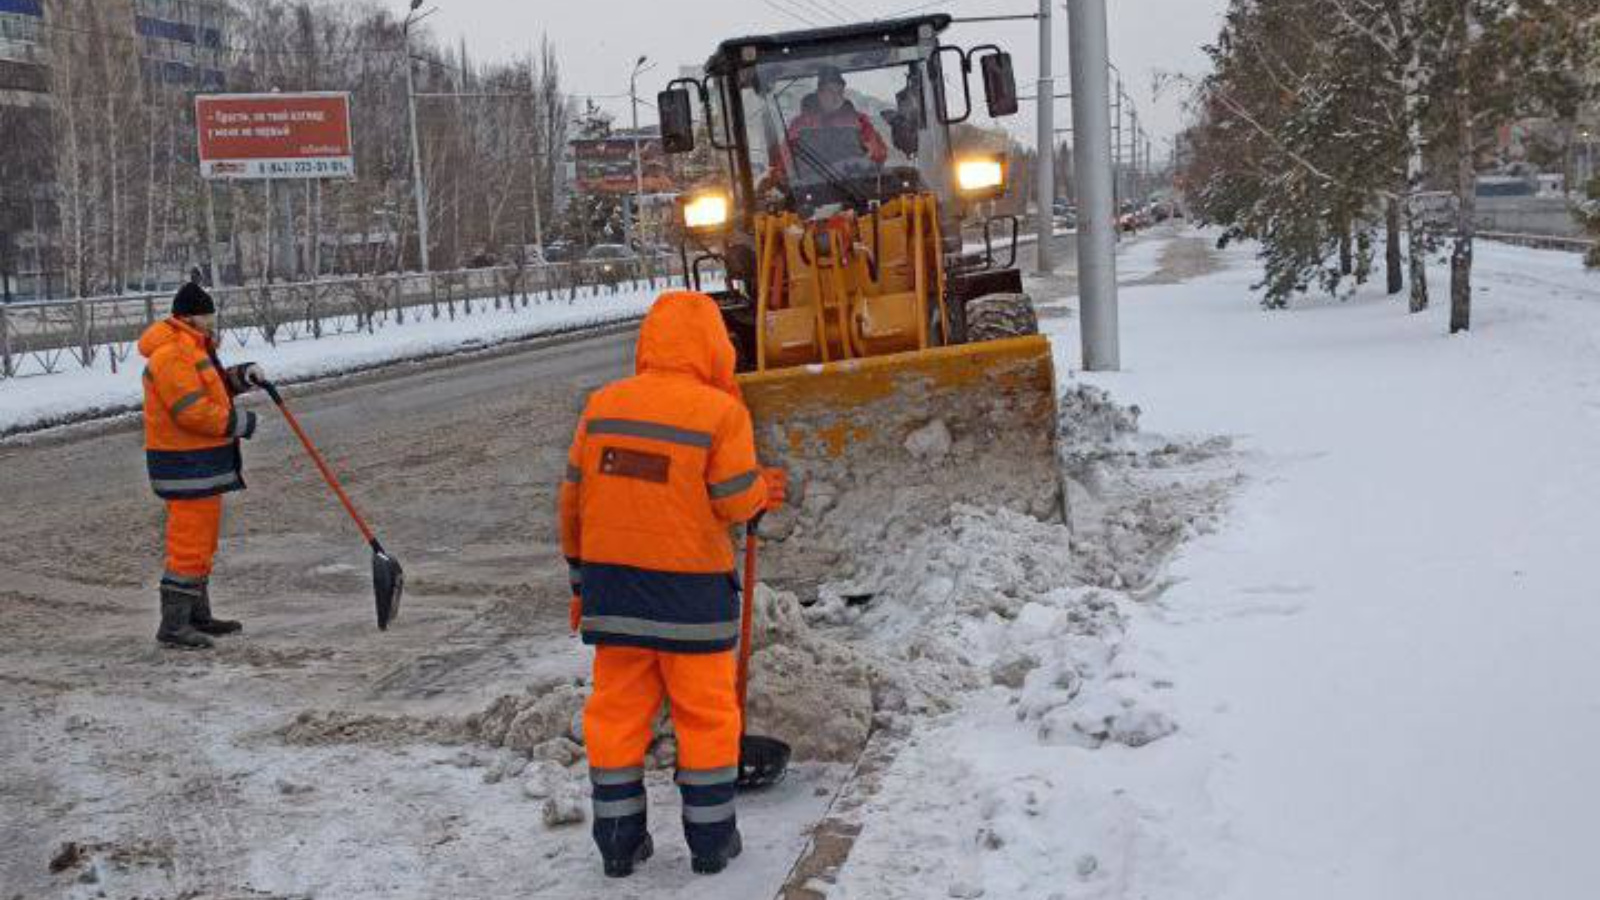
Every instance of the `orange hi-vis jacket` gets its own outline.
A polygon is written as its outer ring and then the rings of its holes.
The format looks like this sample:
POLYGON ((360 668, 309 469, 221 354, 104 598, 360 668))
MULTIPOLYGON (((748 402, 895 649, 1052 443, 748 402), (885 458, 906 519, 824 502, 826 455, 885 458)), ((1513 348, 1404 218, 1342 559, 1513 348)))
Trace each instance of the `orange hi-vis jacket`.
POLYGON ((738 591, 729 526, 752 518, 766 504, 767 488, 757 465, 751 420, 734 381, 735 353, 715 302, 705 294, 678 290, 659 297, 642 324, 636 355, 636 375, 599 390, 589 399, 572 444, 559 502, 563 550, 572 569, 573 590, 582 597, 582 635, 585 643, 695 653, 721 652, 735 647, 739 631, 738 591))
POLYGON ((148 361, 144 374, 144 418, 147 468, 154 493, 165 499, 193 499, 244 489, 239 439, 254 431, 254 413, 236 411, 232 397, 244 389, 238 369, 222 371, 211 340, 205 334, 174 317, 148 327, 139 342, 139 351, 148 361))

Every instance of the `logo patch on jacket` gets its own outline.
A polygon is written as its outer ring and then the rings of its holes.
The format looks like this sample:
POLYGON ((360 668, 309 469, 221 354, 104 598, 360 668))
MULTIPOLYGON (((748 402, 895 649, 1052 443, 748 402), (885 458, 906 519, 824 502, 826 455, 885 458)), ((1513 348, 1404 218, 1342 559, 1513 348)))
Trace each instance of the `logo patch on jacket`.
POLYGON ((604 474, 636 479, 659 484, 667 484, 671 460, 667 455, 651 453, 616 447, 603 447, 601 457, 600 472, 604 474))

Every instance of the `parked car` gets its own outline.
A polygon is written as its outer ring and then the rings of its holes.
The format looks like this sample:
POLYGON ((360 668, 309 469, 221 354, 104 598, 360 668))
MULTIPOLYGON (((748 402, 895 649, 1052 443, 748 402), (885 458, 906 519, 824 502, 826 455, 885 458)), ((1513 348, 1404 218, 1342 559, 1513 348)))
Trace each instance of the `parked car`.
POLYGON ((596 264, 602 281, 608 284, 615 284, 630 271, 632 262, 637 259, 637 255, 627 246, 620 244, 596 244, 584 256, 585 262, 596 264))
POLYGON ((544 250, 544 259, 550 262, 566 262, 578 258, 578 247, 570 241, 564 240, 557 240, 546 244, 544 250))

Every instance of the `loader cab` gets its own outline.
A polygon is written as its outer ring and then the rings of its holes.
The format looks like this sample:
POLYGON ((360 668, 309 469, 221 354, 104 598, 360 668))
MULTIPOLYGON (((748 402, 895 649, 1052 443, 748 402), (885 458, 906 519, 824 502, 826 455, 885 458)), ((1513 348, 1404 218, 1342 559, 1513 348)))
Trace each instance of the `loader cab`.
POLYGON ((964 207, 955 182, 949 126, 968 120, 974 109, 970 79, 975 64, 980 64, 990 114, 1007 116, 1017 108, 1009 57, 992 45, 965 50, 940 43, 952 19, 946 14, 726 40, 705 65, 705 79, 677 79, 660 96, 664 142, 668 153, 692 151, 703 140, 725 155, 734 229, 748 232, 756 212, 788 209, 807 219, 843 210, 862 212, 906 193, 929 191, 938 196, 953 235, 964 207))
MULTIPOLYGON (((965 49, 940 42, 952 18, 942 14, 724 41, 707 63, 703 78, 677 78, 658 96, 664 150, 672 154, 693 154, 680 170, 695 172, 696 186, 681 198, 682 252, 686 286, 700 290, 702 266, 726 272, 725 286, 715 293, 744 372, 920 351, 965 339, 964 304, 973 297, 1022 287, 1014 264, 1017 228, 1011 215, 1011 261, 997 266, 988 239, 1007 170, 1002 150, 952 148, 952 128, 974 113, 972 81, 978 69, 990 116, 1011 115, 1018 107, 1009 56, 992 44, 965 49), (978 260, 965 253, 961 224, 974 211, 984 212, 985 253, 978 260)), ((1005 144, 1003 131, 976 135, 1005 144)))
POLYGON ((931 82, 927 47, 883 47, 860 52, 836 52, 810 58, 776 60, 741 69, 739 81, 747 147, 757 206, 784 206, 808 215, 829 206, 865 211, 867 206, 915 190, 930 190, 949 200, 949 131, 930 111, 931 82))

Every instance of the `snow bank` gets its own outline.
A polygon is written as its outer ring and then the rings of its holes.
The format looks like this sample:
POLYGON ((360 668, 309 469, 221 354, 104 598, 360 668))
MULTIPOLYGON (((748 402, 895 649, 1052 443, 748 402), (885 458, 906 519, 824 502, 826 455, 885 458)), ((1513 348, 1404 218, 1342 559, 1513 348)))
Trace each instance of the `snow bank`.
MULTIPOLYGON (((568 299, 530 299, 530 305, 495 309, 486 301, 475 301, 474 313, 450 318, 431 319, 425 308, 408 308, 405 325, 389 323, 371 333, 355 330, 352 319, 346 332, 267 345, 256 330, 225 331, 221 356, 229 364, 247 360, 262 363, 275 381, 292 382, 340 374, 402 360, 483 349, 497 344, 626 321, 641 316, 660 292, 649 289, 568 299)), ((144 364, 135 350, 112 371, 109 356, 103 351, 93 367, 81 369, 70 358, 61 362, 66 368, 53 374, 36 374, 0 380, 0 435, 137 409, 142 400, 141 374, 144 364)))

